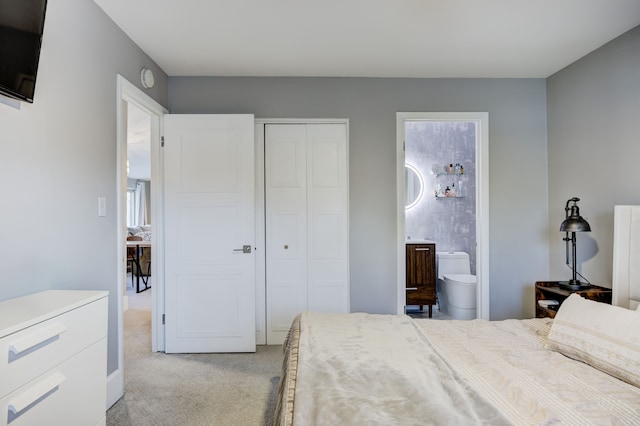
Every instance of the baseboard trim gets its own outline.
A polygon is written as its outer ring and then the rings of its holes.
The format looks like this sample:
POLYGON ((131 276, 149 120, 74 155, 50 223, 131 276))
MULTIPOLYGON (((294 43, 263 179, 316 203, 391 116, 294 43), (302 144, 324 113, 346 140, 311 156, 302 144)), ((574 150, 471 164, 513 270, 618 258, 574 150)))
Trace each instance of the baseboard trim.
POLYGON ((122 373, 122 369, 118 369, 112 373, 107 377, 107 404, 106 409, 108 409, 118 401, 124 394, 124 378, 122 373))

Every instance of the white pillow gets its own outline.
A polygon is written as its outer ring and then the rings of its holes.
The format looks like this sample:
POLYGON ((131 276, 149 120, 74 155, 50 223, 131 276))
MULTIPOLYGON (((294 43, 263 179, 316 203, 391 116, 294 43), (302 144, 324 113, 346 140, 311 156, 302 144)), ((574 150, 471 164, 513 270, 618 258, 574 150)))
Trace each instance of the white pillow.
POLYGON ((640 312, 585 299, 576 294, 571 294, 561 305, 553 321, 548 338, 549 347, 571 358, 581 361, 622 380, 640 387, 640 312))

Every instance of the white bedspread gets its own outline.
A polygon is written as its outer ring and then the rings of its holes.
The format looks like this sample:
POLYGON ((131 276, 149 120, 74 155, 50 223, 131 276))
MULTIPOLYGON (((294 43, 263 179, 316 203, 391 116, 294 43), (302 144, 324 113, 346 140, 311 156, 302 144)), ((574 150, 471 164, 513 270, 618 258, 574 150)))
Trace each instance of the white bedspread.
POLYGON ((301 315, 296 387, 293 408, 293 425, 466 425, 481 424, 502 425, 508 423, 491 404, 475 391, 442 361, 409 317, 361 314, 341 315, 306 313, 301 315))
POLYGON ((506 424, 541 425, 567 424, 584 425, 640 425, 640 389, 544 347, 551 320, 545 319, 496 321, 454 321, 414 320, 405 316, 354 314, 345 315, 305 313, 300 316, 298 345, 293 357, 291 376, 282 386, 289 394, 278 417, 278 424, 309 425, 498 425, 506 424))
POLYGON ((640 389, 597 370, 586 364, 570 359, 559 353, 546 348, 546 340, 552 319, 532 319, 528 320, 484 321, 443 321, 413 320, 428 338, 433 347, 453 369, 457 371, 471 387, 477 390, 504 414, 511 423, 518 425, 614 425, 619 424, 640 425, 640 389))

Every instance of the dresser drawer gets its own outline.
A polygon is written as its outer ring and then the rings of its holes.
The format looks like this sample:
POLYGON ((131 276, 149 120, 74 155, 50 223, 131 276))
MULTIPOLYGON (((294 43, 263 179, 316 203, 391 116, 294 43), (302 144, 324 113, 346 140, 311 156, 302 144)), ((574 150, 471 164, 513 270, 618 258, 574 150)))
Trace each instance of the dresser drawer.
POLYGON ((31 381, 0 400, 0 426, 18 426, 47 425, 84 426, 98 424, 104 416, 106 403, 106 363, 107 339, 104 337, 79 353, 31 381))
MULTIPOLYGON (((77 353, 103 338, 107 335, 107 297, 95 301, 4 337, 0 341, 0 398, 6 395, 77 353)), ((106 371, 101 372, 106 376, 106 371)))

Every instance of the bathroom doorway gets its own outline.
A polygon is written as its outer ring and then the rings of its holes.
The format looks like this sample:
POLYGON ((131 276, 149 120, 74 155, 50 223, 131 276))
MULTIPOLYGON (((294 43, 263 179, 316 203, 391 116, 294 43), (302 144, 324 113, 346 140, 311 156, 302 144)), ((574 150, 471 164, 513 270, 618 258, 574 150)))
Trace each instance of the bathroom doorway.
POLYGON ((489 319, 488 196, 488 114, 483 112, 473 113, 397 113, 398 271, 398 314, 405 313, 405 244, 406 240, 435 241, 437 251, 462 251, 469 254, 471 271, 477 278, 476 310, 478 318, 489 319))

